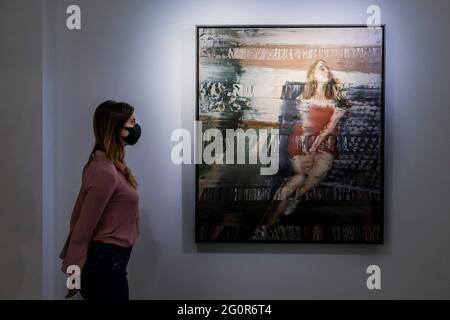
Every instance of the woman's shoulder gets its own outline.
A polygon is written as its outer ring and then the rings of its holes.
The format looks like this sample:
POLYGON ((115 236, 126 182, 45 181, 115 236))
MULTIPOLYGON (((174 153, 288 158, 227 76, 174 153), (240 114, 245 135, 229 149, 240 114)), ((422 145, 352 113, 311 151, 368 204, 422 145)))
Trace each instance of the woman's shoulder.
POLYGON ((83 176, 88 177, 95 176, 109 178, 116 180, 119 174, 117 169, 112 161, 106 158, 102 159, 93 159, 84 166, 83 172, 83 176))
POLYGON ((329 107, 335 107, 335 101, 332 99, 323 99, 310 98, 306 99, 301 99, 300 101, 300 105, 305 106, 329 107))

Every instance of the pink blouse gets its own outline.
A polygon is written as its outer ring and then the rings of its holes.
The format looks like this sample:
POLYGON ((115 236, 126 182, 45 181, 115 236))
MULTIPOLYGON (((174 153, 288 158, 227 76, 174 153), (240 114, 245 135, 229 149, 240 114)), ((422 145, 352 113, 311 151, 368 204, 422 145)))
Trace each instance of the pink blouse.
POLYGON ((138 211, 139 193, 127 181, 124 175, 126 166, 122 164, 118 169, 106 156, 105 152, 96 150, 89 164, 83 168, 81 187, 73 209, 70 224, 70 232, 59 257, 63 259, 61 271, 66 272, 68 266, 77 265, 82 269, 85 262, 90 241, 94 240, 126 247, 133 245, 139 235, 139 215, 138 211))

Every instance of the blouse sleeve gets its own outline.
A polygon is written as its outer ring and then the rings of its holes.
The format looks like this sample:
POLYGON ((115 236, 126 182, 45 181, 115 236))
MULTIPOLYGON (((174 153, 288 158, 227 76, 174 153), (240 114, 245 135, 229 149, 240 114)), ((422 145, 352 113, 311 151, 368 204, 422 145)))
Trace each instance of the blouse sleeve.
POLYGON ((117 183, 115 174, 107 169, 102 168, 86 176, 85 187, 85 195, 81 207, 78 219, 73 222, 73 227, 62 266, 62 271, 66 272, 68 266, 73 265, 77 265, 82 270, 87 256, 87 251, 95 229, 110 198, 116 188, 117 183))
POLYGON ((70 222, 70 231, 68 236, 67 237, 63 247, 59 255, 59 258, 64 259, 65 259, 66 254, 68 246, 70 242, 70 236, 76 221, 78 217, 78 214, 81 209, 82 200, 83 192, 83 185, 81 185, 79 192, 72 211, 70 222))

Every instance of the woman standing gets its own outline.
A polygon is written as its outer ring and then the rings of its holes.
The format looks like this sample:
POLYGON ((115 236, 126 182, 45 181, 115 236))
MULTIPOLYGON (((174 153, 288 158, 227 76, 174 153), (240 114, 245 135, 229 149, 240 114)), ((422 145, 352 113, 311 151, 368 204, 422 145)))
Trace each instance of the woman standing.
POLYGON ((302 195, 318 185, 326 176, 336 155, 336 136, 338 131, 336 125, 345 113, 348 106, 342 92, 324 60, 317 60, 310 67, 307 73, 307 82, 300 97, 299 114, 300 121, 294 125, 288 140, 288 148, 294 175, 280 186, 272 200, 279 200, 279 205, 274 211, 270 207, 263 218, 261 226, 263 232, 278 222, 281 216, 290 214, 296 207, 300 200, 287 200, 295 191, 295 199, 299 199, 302 195))
MULTIPOLYGON (((81 286, 80 293, 84 299, 129 300, 127 273, 127 266, 132 247, 139 235, 138 219, 139 221, 138 206, 139 196, 137 188, 137 181, 124 161, 126 145, 134 145, 138 140, 141 134, 141 128, 136 122, 134 114, 134 108, 127 103, 108 100, 99 105, 95 111, 93 123, 95 138, 95 145, 82 172, 82 184, 72 214, 70 224, 70 232, 60 255, 62 261, 62 271, 66 273, 69 266, 74 265, 79 267, 81 271, 81 286)), ((71 289, 65 297, 70 297, 77 293, 77 289, 71 289)))

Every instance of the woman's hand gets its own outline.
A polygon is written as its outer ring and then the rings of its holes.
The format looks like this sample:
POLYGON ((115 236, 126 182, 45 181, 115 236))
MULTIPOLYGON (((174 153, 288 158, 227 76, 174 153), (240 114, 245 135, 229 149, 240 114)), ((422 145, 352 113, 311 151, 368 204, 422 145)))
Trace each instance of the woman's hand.
POLYGON ((309 152, 316 152, 321 143, 324 141, 328 134, 322 133, 321 134, 317 136, 309 150, 309 152))
POLYGON ((68 289, 68 291, 65 297, 67 300, 67 298, 71 298, 73 296, 77 294, 78 290, 79 289, 68 289))

